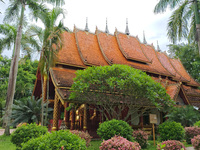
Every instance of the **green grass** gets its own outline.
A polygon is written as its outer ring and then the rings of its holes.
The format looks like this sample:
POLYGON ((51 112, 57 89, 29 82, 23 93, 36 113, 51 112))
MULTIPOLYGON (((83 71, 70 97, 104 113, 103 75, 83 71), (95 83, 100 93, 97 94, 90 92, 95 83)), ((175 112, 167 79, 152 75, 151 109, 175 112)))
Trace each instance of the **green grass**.
POLYGON ((15 150, 16 149, 15 145, 11 143, 10 138, 12 137, 3 135, 1 136, 0 137, 0 150, 15 150))

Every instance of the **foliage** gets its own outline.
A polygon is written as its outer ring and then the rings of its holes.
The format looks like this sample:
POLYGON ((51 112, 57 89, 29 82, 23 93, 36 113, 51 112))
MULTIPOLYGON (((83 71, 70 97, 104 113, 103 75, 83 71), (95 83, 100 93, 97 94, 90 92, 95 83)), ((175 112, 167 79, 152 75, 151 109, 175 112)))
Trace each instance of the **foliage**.
MULTIPOLYGON (((41 116, 41 104, 42 98, 38 99, 36 99, 33 97, 29 97, 25 100, 16 100, 14 106, 13 104, 13 108, 12 117, 14 121, 13 121, 12 125, 14 125, 14 126, 19 123, 23 122, 30 123, 28 124, 32 123, 37 122, 35 123, 39 124, 41 116)), ((51 108, 50 107, 48 113, 54 112, 53 111, 53 109, 51 108)))
POLYGON ((194 126, 199 127, 200 127, 200 121, 197 121, 194 125, 194 126))
POLYGON ((159 0, 159 1, 155 7, 154 12, 155 13, 160 13, 164 12, 169 8, 172 10, 174 10, 171 15, 169 20, 168 23, 167 29, 168 33, 167 33, 170 40, 174 43, 178 40, 179 41, 181 41, 183 39, 189 39, 189 41, 195 41, 195 36, 196 32, 195 27, 196 29, 196 24, 198 24, 195 20, 194 1, 184 0, 159 0))
POLYGON ((116 149, 121 150, 125 149, 126 150, 140 150, 141 148, 139 144, 140 143, 134 142, 134 143, 127 140, 127 139, 120 136, 116 136, 116 135, 110 139, 107 140, 102 142, 100 147, 98 148, 101 150, 116 149))
POLYGON ((146 148, 147 146, 148 140, 147 142, 148 138, 148 134, 144 131, 140 130, 137 130, 133 131, 133 136, 136 141, 140 144, 141 148, 146 148))
POLYGON ((180 141, 183 140, 184 136, 184 131, 185 133, 183 126, 179 123, 167 121, 163 123, 159 125, 158 133, 159 131, 161 141, 172 140, 176 140, 180 141))
POLYGON ((26 142, 31 139, 36 138, 47 133, 47 128, 42 126, 39 126, 35 124, 29 124, 26 126, 22 126, 16 129, 11 135, 11 142, 16 145, 17 149, 20 149, 22 145, 21 144, 25 142, 26 142))
POLYGON ((183 65, 190 75, 199 82, 200 82, 200 74, 199 70, 200 66, 200 56, 198 54, 198 49, 196 45, 194 44, 180 44, 176 45, 169 45, 169 52, 171 57, 179 58, 181 61, 183 65))
POLYGON ((187 142, 189 144, 191 144, 191 139, 195 136, 200 134, 200 128, 198 127, 185 127, 186 143, 187 142))
POLYGON ((110 66, 106 66, 90 67, 84 70, 78 70, 74 79, 74 82, 71 89, 70 99, 79 103, 86 103, 84 102, 96 104, 100 106, 99 111, 109 120, 113 118, 120 120, 128 121, 128 117, 132 114, 139 111, 139 107, 140 108, 145 105, 154 105, 159 108, 167 106, 172 106, 173 102, 160 83, 155 82, 150 76, 146 75, 146 73, 128 66, 124 65, 114 65, 110 66), (121 114, 123 110, 127 109, 129 108, 127 116, 123 118, 121 114))
POLYGON ((198 136, 194 136, 191 140, 191 142, 193 146, 195 149, 196 150, 200 149, 200 135, 196 135, 198 136))
POLYGON ((92 138, 88 132, 81 131, 75 130, 70 130, 71 133, 78 135, 81 139, 85 139, 86 143, 87 148, 90 144, 91 138, 92 138))
POLYGON ((185 146, 179 141, 173 140, 168 140, 166 141, 165 141, 160 144, 158 144, 157 149, 160 150, 173 150, 171 149, 176 150, 186 150, 185 146))
POLYGON ((32 139, 27 142, 23 144, 22 145, 22 150, 39 150, 37 149, 44 150, 58 150, 62 149, 73 150, 86 150, 86 145, 85 140, 82 139, 78 136, 74 134, 73 134, 68 130, 59 130, 61 131, 56 131, 51 133, 47 133, 47 134, 34 139, 32 139))
POLYGON ((188 105, 184 107, 178 107, 174 108, 170 111, 169 112, 166 116, 167 118, 168 116, 168 121, 173 121, 181 123, 182 126, 187 127, 192 126, 196 121, 200 120, 200 114, 197 110, 193 108, 193 106, 188 105))
POLYGON ((103 139, 107 140, 111 138, 116 135, 122 136, 122 137, 126 138, 126 139, 131 141, 132 139, 132 135, 133 131, 130 125, 124 121, 120 120, 113 119, 109 121, 106 121, 100 124, 99 128, 97 130, 97 134, 103 139))

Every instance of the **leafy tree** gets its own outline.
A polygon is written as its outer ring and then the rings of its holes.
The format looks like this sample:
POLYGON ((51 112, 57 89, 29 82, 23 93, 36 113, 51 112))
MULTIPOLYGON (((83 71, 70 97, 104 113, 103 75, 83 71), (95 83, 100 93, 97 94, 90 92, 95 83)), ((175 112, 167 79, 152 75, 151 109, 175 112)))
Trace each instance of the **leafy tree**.
POLYGON ((169 113, 165 116, 169 118, 168 121, 174 121, 180 123, 181 123, 182 126, 186 127, 193 126, 193 124, 199 120, 200 120, 200 113, 196 110, 192 107, 194 106, 187 105, 189 106, 181 107, 173 108, 173 110, 169 112, 169 113))
MULTIPOLYGON (((18 70, 18 61, 19 59, 22 34, 22 27, 24 20, 25 8, 28 7, 30 11, 35 17, 38 13, 46 11, 43 4, 38 4, 39 0, 13 0, 9 2, 11 3, 10 4, 6 11, 5 20, 10 21, 14 20, 20 16, 18 25, 17 34, 16 38, 14 55, 11 65, 9 76, 9 80, 7 93, 6 104, 6 109, 4 117, 4 122, 6 127, 5 130, 5 134, 7 135, 11 134, 9 132, 10 120, 9 116, 11 115, 12 111, 12 107, 15 90, 17 74, 18 70)), ((58 5, 65 2, 62 0, 43 0, 44 2, 48 2, 57 4, 58 5)))
POLYGON ((198 43, 199 49, 199 56, 200 54, 200 20, 199 15, 200 17, 199 6, 199 0, 192 0, 194 1, 186 0, 159 0, 159 1, 155 7, 154 12, 154 13, 158 13, 165 12, 168 7, 171 9, 175 9, 172 14, 169 20, 167 29, 168 31, 168 36, 171 41, 175 42, 178 40, 187 39, 190 41, 195 41, 195 36, 198 43))
POLYGON ((160 83, 155 82, 150 76, 146 75, 146 73, 128 66, 122 65, 114 65, 108 66, 90 67, 84 70, 78 70, 71 89, 70 99, 71 99, 77 103, 88 103, 95 104, 98 109, 108 120, 113 119, 128 121, 129 116, 137 112, 141 112, 142 108, 148 108, 144 106, 155 106, 158 108, 167 108, 168 106, 172 106, 173 102, 160 83), (128 113, 125 118, 121 115, 123 110, 128 109, 128 113))
POLYGON ((200 74, 199 70, 200 66, 200 58, 198 54, 198 51, 197 46, 196 46, 192 44, 180 44, 178 45, 169 45, 169 52, 171 57, 179 58, 190 75, 199 82, 200 82, 200 74))

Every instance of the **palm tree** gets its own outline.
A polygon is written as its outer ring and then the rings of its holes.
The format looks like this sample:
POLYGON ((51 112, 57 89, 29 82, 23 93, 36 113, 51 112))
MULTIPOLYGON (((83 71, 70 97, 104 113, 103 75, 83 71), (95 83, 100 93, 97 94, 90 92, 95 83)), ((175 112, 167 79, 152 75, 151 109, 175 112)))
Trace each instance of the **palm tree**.
POLYGON ((44 122, 46 125, 47 121, 47 116, 49 91, 49 71, 50 67, 54 66, 56 58, 56 54, 61 47, 62 46, 61 35, 61 34, 63 30, 63 24, 61 20, 57 26, 56 23, 58 20, 60 15, 63 15, 64 18, 64 12, 62 8, 57 7, 47 13, 42 13, 38 16, 44 24, 45 25, 45 29, 43 33, 43 43, 41 55, 40 64, 40 69, 41 73, 44 77, 44 83, 43 81, 44 86, 43 93, 43 101, 46 101, 47 105, 46 109, 45 122, 44 122), (45 88, 46 86, 46 90, 45 88))
POLYGON ((199 0, 192 0, 194 1, 186 0, 159 0, 159 1, 155 7, 154 12, 154 13, 158 13, 165 12, 169 5, 170 10, 171 9, 175 9, 170 17, 168 24, 167 31, 168 29, 168 37, 174 44, 177 40, 188 39, 189 42, 192 42, 196 40, 198 42, 199 52, 200 55, 200 20, 199 16, 200 16, 198 9, 199 11, 199 4, 200 6, 199 0))
MULTIPOLYGON (((7 93, 6 104, 6 108, 4 118, 5 130, 4 134, 7 135, 11 134, 10 133, 9 126, 10 128, 10 117, 12 113, 12 107, 15 90, 17 73, 18 69, 18 61, 19 59, 22 34, 22 25, 24 20, 25 8, 27 5, 33 15, 37 15, 38 13, 46 11, 43 4, 38 4, 39 0, 10 0, 10 4, 6 11, 5 20, 12 21, 10 20, 15 20, 16 16, 21 16, 20 17, 18 25, 17 34, 15 44, 15 48, 14 55, 13 59, 11 63, 11 67, 9 75, 9 81, 7 93), (21 15, 19 15, 19 11, 21 11, 20 14, 21 15)), ((64 0, 41 0, 43 1, 51 3, 55 3, 56 5, 60 5, 64 3, 64 0)))

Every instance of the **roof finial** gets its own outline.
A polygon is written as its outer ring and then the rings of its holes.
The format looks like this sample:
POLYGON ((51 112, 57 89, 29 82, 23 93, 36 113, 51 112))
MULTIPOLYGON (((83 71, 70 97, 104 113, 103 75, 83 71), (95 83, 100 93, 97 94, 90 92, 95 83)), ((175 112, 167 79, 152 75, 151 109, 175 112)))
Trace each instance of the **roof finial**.
POLYGON ((160 52, 161 52, 161 50, 158 43, 158 39, 157 42, 157 51, 160 52))
POLYGON ((147 42, 145 36, 145 32, 143 30, 143 44, 147 44, 147 42))
POLYGON ((109 33, 107 22, 107 17, 106 19, 106 24, 105 33, 109 33))
POLYGON ((88 17, 86 17, 86 22, 85 31, 88 32, 89 32, 88 23, 88 17))
POLYGON ((126 27, 125 32, 128 36, 130 33, 128 27, 128 18, 126 18, 126 27))

